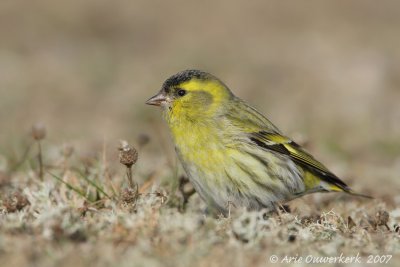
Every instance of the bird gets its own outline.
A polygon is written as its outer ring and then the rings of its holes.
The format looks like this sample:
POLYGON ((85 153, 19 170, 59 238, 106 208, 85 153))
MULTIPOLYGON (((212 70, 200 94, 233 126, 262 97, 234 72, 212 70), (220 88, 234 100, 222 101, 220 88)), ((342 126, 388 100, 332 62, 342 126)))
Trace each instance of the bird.
POLYGON ((226 215, 232 207, 258 211, 264 209, 275 211, 285 203, 311 193, 322 192, 343 192, 353 195, 369 197, 355 192, 343 181, 298 144, 285 135, 269 120, 253 107, 238 97, 217 77, 201 70, 189 69, 174 74, 165 81, 157 94, 147 100, 146 104, 161 107, 163 116, 169 128, 177 155, 193 187, 210 210, 216 213, 226 215))

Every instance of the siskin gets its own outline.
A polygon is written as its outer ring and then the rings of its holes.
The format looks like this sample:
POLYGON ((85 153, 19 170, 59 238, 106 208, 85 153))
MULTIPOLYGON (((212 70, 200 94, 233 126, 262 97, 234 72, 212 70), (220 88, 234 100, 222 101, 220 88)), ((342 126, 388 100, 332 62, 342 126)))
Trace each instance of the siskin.
POLYGON ((186 70, 173 75, 165 81, 159 93, 148 100, 146 104, 162 107, 164 117, 170 129, 178 156, 192 184, 201 197, 212 210, 226 214, 230 206, 237 207, 244 207, 250 210, 258 210, 265 208, 272 210, 282 203, 310 193, 321 192, 345 192, 351 194, 358 195, 333 173, 300 146, 281 133, 279 129, 255 109, 242 100, 235 96, 225 84, 213 75, 199 70, 186 70))

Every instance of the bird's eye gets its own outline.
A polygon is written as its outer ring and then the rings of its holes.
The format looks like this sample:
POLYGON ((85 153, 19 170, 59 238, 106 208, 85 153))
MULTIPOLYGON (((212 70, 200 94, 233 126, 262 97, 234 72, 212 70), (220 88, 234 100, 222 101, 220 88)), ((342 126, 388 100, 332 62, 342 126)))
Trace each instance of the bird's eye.
POLYGON ((177 93, 180 97, 184 96, 186 94, 186 90, 180 89, 179 89, 177 93))

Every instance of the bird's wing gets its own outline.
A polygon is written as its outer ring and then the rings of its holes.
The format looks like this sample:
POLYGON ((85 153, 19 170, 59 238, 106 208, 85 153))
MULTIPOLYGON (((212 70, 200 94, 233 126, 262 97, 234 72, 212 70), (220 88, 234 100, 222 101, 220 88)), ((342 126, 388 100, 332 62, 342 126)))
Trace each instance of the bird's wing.
POLYGON ((305 184, 310 183, 312 188, 313 181, 317 180, 325 182, 328 186, 325 190, 332 191, 344 191, 351 194, 371 198, 371 197, 356 193, 334 174, 307 152, 299 145, 282 134, 276 126, 256 110, 240 99, 236 98, 235 103, 225 116, 228 120, 230 125, 233 125, 241 135, 245 135, 246 140, 258 148, 274 152, 289 158, 304 170, 305 175, 304 180, 305 184), (307 181, 308 178, 312 181, 307 181))
POLYGON ((335 175, 331 172, 321 163, 303 149, 298 144, 286 137, 280 134, 263 131, 259 131, 257 132, 253 132, 248 134, 249 139, 256 145, 260 148, 275 152, 288 157, 301 167, 304 171, 308 172, 330 185, 330 190, 335 191, 344 191, 349 192, 351 191, 349 187, 335 175))

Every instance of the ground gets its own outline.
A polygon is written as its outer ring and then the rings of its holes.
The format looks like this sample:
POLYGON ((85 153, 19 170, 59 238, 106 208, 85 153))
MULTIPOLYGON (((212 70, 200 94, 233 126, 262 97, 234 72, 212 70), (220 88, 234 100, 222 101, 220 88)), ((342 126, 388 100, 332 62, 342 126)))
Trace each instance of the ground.
POLYGON ((290 209, 271 214, 266 211, 250 212, 243 210, 233 210, 229 217, 216 217, 204 212, 204 205, 196 194, 189 197, 185 206, 184 200, 191 188, 183 178, 165 176, 166 180, 181 179, 182 186, 170 184, 156 185, 153 180, 159 179, 158 170, 148 176, 139 188, 129 189, 122 165, 120 174, 112 174, 100 163, 87 166, 87 170, 74 170, 66 157, 59 166, 45 167, 45 176, 43 182, 35 171, 23 171, 2 177, 1 191, 3 199, 0 203, 0 251, 2 259, 9 266, 86 266, 90 265, 105 266, 265 266, 274 261, 275 254, 281 266, 298 260, 304 266, 310 261, 339 260, 343 257, 358 257, 362 263, 380 261, 395 266, 400 254, 400 210, 380 199, 373 200, 356 198, 340 194, 313 197, 291 202, 290 209))
POLYGON ((277 259, 276 266, 289 264, 308 265, 309 261, 335 261, 339 265, 364 265, 368 260, 379 261, 387 266, 397 266, 400 259, 400 195, 400 105, 400 34, 400 4, 396 1, 327 1, 208 1, 106 1, 17 1, 0 2, 0 195, 0 265, 12 266, 270 266, 277 259), (310 195, 288 203, 289 209, 276 214, 233 210, 229 217, 215 217, 206 213, 204 204, 185 181, 183 172, 177 161, 167 129, 158 109, 144 105, 145 101, 159 90, 163 81, 170 75, 187 68, 197 68, 213 73, 226 83, 236 95, 244 99, 270 118, 282 131, 302 145, 358 192, 373 196, 372 200, 348 196, 340 193, 310 195), (130 188, 125 166, 119 162, 119 139, 125 139, 138 150, 138 158, 132 169, 134 186, 130 188), (41 164, 38 158, 40 142, 41 164))

